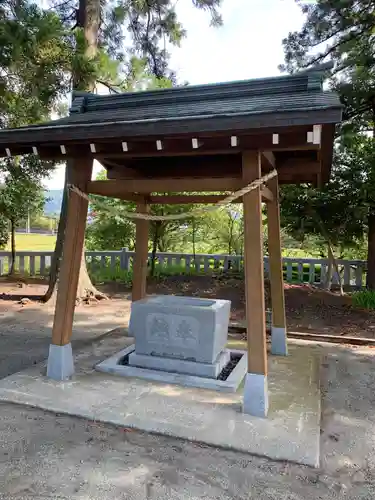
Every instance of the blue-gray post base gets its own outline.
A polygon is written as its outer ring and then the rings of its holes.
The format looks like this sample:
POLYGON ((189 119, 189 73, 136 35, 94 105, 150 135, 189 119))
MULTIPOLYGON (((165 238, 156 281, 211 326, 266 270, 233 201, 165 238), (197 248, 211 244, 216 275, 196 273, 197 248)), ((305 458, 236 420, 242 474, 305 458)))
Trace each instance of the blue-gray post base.
POLYGON ((244 395, 243 402, 243 412, 247 414, 259 417, 266 417, 268 412, 268 389, 267 376, 265 375, 253 373, 247 373, 245 377, 244 395))
POLYGON ((48 377, 54 380, 60 381, 68 379, 74 374, 74 368, 72 348, 71 343, 62 346, 51 344, 49 349, 49 353, 47 367, 47 377, 48 377))
POLYGON ((287 339, 286 328, 272 326, 271 331, 271 354, 276 355, 286 356, 288 353, 287 339))

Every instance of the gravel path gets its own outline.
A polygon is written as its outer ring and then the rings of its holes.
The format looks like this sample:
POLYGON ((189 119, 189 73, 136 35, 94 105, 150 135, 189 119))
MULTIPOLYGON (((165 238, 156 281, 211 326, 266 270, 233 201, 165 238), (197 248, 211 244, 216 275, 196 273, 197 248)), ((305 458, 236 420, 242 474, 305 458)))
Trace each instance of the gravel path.
POLYGON ((14 500, 71 499, 77 500, 154 499, 240 499, 275 500, 350 499, 369 500, 375 498, 375 417, 374 413, 375 393, 374 350, 368 349, 347 350, 324 345, 325 358, 322 373, 323 404, 322 467, 318 470, 283 462, 275 462, 243 454, 201 446, 179 440, 99 424, 75 418, 47 413, 10 404, 0 404, 0 499, 14 500))

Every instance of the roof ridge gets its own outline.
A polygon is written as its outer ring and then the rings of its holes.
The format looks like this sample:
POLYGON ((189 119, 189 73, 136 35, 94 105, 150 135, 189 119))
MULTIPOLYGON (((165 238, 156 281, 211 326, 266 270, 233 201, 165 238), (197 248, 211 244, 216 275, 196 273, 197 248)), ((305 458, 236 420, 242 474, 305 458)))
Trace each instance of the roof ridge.
POLYGON ((70 113, 83 113, 122 107, 133 107, 143 104, 160 104, 188 102, 195 102, 204 99, 218 101, 233 98, 245 98, 250 96, 294 94, 300 92, 322 91, 322 73, 312 71, 291 75, 280 75, 280 76, 220 83, 177 87, 172 88, 133 92, 127 92, 119 94, 102 95, 77 91, 73 91, 73 99, 70 113))

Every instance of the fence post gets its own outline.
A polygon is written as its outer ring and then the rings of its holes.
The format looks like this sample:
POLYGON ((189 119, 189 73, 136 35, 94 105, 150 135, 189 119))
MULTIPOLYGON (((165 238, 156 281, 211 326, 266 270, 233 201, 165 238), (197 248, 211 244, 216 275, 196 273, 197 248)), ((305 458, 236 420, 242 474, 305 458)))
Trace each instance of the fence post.
POLYGON ((356 287, 361 288, 362 288, 363 284, 363 268, 361 264, 359 263, 357 263, 357 265, 355 273, 355 281, 356 287))
POLYGON ((46 268, 45 255, 41 255, 40 258, 40 274, 41 276, 45 276, 46 272, 45 274, 46 268))
MULTIPOLYGON (((219 254, 197 254, 193 264, 193 254, 182 254, 164 252, 156 254, 160 267, 173 264, 181 265, 183 260, 185 270, 190 270, 192 265, 197 272, 203 271, 207 273, 211 271, 211 261, 213 261, 213 270, 243 269, 242 256, 238 255, 219 254)), ((324 286, 327 273, 327 259, 285 257, 283 261, 283 269, 286 282, 309 283, 324 286)), ((89 251, 85 253, 86 260, 89 265, 109 266, 114 271, 119 264, 121 270, 131 270, 134 252, 124 247, 116 251, 89 251)), ((39 274, 44 276, 51 264, 52 252, 23 251, 17 254, 17 267, 31 275, 39 274)), ((364 286, 364 275, 366 268, 366 262, 357 260, 338 260, 344 285, 359 288, 364 286)), ((6 273, 10 264, 10 252, 0 250, 0 275, 6 273)), ((269 275, 269 258, 264 256, 264 274, 269 275)), ((333 277, 333 284, 338 283, 336 271, 333 277)), ((151 253, 147 256, 150 260, 151 253)))
POLYGON ((314 284, 315 282, 315 263, 310 262, 309 267, 309 282, 310 284, 314 284))
POLYGON ((123 247, 121 250, 120 261, 120 268, 125 270, 129 270, 129 251, 127 247, 123 247))

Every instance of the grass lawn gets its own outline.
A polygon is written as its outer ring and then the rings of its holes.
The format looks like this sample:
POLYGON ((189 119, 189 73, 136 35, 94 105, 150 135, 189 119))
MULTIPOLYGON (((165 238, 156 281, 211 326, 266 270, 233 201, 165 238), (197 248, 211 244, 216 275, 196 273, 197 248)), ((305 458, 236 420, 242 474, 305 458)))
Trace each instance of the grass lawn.
MULTIPOLYGON (((30 234, 16 234, 16 251, 28 251, 26 250, 35 251, 53 251, 55 246, 56 239, 56 235, 30 234)), ((10 251, 10 239, 5 249, 6 251, 10 251)))

